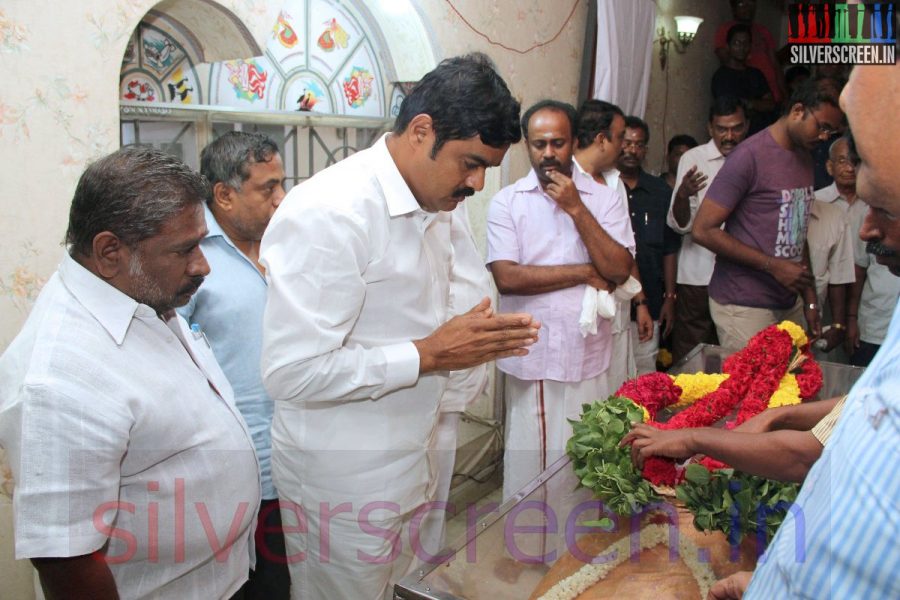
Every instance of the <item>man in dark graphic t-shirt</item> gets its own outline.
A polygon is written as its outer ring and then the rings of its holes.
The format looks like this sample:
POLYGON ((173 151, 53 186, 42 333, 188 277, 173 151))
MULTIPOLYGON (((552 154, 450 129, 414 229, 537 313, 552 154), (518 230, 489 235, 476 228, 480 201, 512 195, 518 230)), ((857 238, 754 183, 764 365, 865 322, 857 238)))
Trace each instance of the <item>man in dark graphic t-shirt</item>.
POLYGON ((697 214, 692 232, 696 242, 716 254, 716 261, 709 287, 710 309, 721 345, 739 349, 760 329, 785 319, 801 323, 804 316, 813 336, 820 333, 819 314, 806 239, 809 212, 813 199, 813 164, 809 151, 817 142, 833 133, 843 117, 835 98, 821 93, 811 84, 803 84, 794 92, 783 115, 772 125, 740 144, 729 156, 713 182, 697 214))

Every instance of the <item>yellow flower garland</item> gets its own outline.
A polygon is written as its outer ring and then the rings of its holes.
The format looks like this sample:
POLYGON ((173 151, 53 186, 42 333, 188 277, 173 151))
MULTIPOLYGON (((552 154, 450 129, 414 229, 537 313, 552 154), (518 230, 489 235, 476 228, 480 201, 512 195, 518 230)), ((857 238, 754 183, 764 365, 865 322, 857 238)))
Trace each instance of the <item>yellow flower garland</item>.
POLYGON ((727 379, 730 375, 720 373, 714 374, 710 374, 699 372, 694 374, 682 374, 672 377, 674 383, 682 389, 682 393, 679 402, 672 406, 678 408, 693 404, 699 399, 716 390, 722 382, 727 379))
POLYGON ((786 373, 779 383, 778 389, 774 392, 769 401, 767 408, 772 408, 798 404, 801 402, 799 385, 797 381, 796 376, 790 373, 786 373))
POLYGON ((788 333, 791 337, 794 345, 798 348, 807 344, 809 342, 805 332, 801 326, 791 321, 786 320, 778 324, 777 328, 788 333))

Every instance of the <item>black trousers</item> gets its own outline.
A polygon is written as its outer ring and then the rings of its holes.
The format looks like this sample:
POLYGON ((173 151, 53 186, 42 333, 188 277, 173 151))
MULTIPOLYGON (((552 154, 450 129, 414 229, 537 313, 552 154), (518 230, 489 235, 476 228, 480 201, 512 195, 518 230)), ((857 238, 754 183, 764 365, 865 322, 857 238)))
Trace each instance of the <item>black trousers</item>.
POLYGON ((231 600, 290 600, 290 579, 278 499, 261 501, 255 538, 256 568, 250 572, 248 580, 231 600))

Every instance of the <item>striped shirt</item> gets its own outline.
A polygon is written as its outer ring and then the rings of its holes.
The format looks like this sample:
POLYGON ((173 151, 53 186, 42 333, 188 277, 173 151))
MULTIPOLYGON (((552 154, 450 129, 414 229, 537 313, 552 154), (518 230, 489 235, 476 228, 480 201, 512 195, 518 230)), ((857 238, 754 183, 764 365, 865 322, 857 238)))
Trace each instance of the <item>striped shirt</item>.
POLYGON ((815 425, 811 431, 812 435, 825 447, 832 434, 846 402, 847 396, 845 395, 836 403, 832 410, 815 425))
POLYGON ((900 382, 900 311, 896 307, 886 340, 870 366, 854 386, 833 434, 821 457, 812 468, 795 503, 759 565, 744 598, 748 600, 782 598, 851 599, 900 597, 900 473, 900 400, 896 392, 900 382))

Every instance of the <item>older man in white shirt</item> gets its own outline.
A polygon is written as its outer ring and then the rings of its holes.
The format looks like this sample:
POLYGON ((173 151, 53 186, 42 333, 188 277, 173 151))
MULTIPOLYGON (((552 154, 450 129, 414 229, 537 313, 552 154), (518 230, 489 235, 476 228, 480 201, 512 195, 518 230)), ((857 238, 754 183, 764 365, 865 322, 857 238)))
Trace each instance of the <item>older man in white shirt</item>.
POLYGON ((235 405, 231 388, 200 331, 192 331, 174 311, 198 289, 209 269, 199 245, 206 233, 202 203, 207 193, 202 178, 178 160, 156 151, 131 148, 119 151, 90 165, 80 180, 72 203, 68 234, 69 253, 41 292, 25 326, 0 359, 0 443, 7 450, 15 483, 13 500, 16 556, 33 560, 47 598, 139 598, 228 599, 239 590, 251 565, 253 525, 260 498, 259 470, 251 436, 235 405))
POLYGON ((811 267, 814 275, 818 302, 824 309, 823 315, 827 330, 823 330, 824 347, 819 358, 838 362, 846 362, 848 357, 839 346, 846 338, 848 320, 846 313, 848 293, 857 276, 854 261, 855 240, 858 241, 858 231, 868 207, 856 196, 856 174, 847 138, 842 137, 831 144, 825 170, 834 178, 834 183, 815 191, 816 199, 811 207, 808 233, 811 267))
POLYGON ((527 315, 495 315, 486 297, 473 307, 466 304, 469 292, 457 293, 466 275, 454 265, 458 254, 471 252, 471 239, 450 211, 484 184, 485 169, 499 165, 509 145, 519 140, 518 103, 482 54, 445 60, 416 85, 403 102, 394 130, 371 147, 340 162, 293 189, 272 220, 263 239, 261 256, 270 286, 265 318, 262 362, 264 383, 276 403, 273 427, 273 473, 282 503, 294 598, 360 600, 392 597, 391 584, 409 571, 413 554, 422 560, 441 560, 435 548, 423 548, 422 520, 434 509, 437 464, 428 460, 450 371, 470 368, 499 357, 524 354, 537 337, 538 325, 527 315))
POLYGON ((678 258, 675 316, 672 337, 673 360, 678 361, 699 343, 718 344, 715 326, 709 311, 708 288, 715 261, 714 253, 694 242, 691 233, 694 219, 706 195, 709 185, 723 165, 728 155, 746 136, 748 123, 743 107, 737 99, 723 96, 716 99, 710 110, 708 130, 711 139, 705 144, 693 148, 682 155, 667 219, 668 226, 683 236, 678 258))

